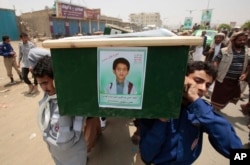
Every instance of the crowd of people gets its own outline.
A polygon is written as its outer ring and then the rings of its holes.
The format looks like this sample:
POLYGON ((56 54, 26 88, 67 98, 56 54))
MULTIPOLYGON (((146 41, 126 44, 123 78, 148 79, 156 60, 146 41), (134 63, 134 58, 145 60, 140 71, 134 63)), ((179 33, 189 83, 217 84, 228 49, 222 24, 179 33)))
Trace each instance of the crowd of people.
MULTIPOLYGON (((204 30, 202 37, 204 42, 199 48, 193 49, 195 53, 200 53, 205 58, 192 58, 188 63, 186 71, 179 119, 136 119, 135 123, 137 128, 135 135, 137 137, 132 137, 132 141, 139 146, 142 161, 147 165, 184 164, 192 164, 199 156, 202 149, 203 133, 206 133, 212 146, 224 157, 229 158, 231 149, 239 149, 243 148, 242 142, 236 133, 231 123, 217 112, 222 110, 230 102, 236 104, 240 98, 242 91, 240 85, 242 81, 246 81, 250 84, 249 40, 247 31, 236 31, 229 37, 225 31, 218 32, 215 36, 214 41, 209 45, 206 44, 206 34, 204 30), (210 104, 201 97, 206 96, 212 100, 210 104)), ((14 67, 21 81, 27 84, 28 88, 27 94, 33 94, 38 92, 38 84, 44 92, 44 96, 39 103, 38 119, 43 138, 56 165, 83 165, 87 164, 87 154, 94 146, 98 138, 102 133, 102 127, 106 125, 100 123, 107 120, 101 117, 75 116, 60 115, 57 102, 56 87, 54 81, 54 74, 52 65, 53 61, 48 50, 36 47, 29 39, 27 33, 21 33, 20 38, 18 62, 16 53, 11 45, 9 36, 2 36, 3 43, 0 46, 0 55, 3 56, 6 69, 11 84, 15 83, 12 72, 12 67, 14 67), (29 80, 28 75, 30 71, 34 79, 33 83, 29 80)), ((250 95, 249 102, 241 106, 243 114, 250 115, 250 95)), ((115 92, 124 90, 124 86, 120 86, 115 92)), ((119 64, 128 69, 124 62, 120 62, 114 66, 119 64)))
MULTIPOLYGON (((246 29, 242 29, 235 28, 233 33, 229 33, 225 30, 219 31, 215 34, 212 44, 206 44, 207 37, 205 29, 201 35, 204 42, 196 47, 190 46, 191 58, 189 58, 189 63, 185 79, 183 97, 179 119, 136 119, 135 122, 137 129, 131 139, 135 144, 139 144, 142 159, 147 165, 154 164, 158 165, 173 164, 192 164, 198 157, 201 151, 202 145, 202 134, 207 133, 211 144, 219 153, 228 158, 230 149, 235 148, 242 148, 242 145, 231 124, 222 117, 218 112, 223 110, 229 102, 236 104, 241 98, 244 89, 241 84, 246 80, 249 85, 250 77, 250 53, 249 45, 250 39, 250 34, 246 29), (209 100, 204 101, 201 97, 206 96, 209 100)), ((241 105, 243 114, 247 115, 249 119, 247 126, 250 130, 250 101, 246 104, 241 105)), ((249 133, 249 146, 250 144, 250 131, 249 133)))
MULTIPOLYGON (((204 49, 200 55, 202 60, 208 62, 212 63, 216 68, 218 72, 218 75, 216 79, 205 94, 205 97, 211 100, 211 104, 212 104, 216 111, 220 111, 227 106, 228 103, 236 104, 240 100, 246 99, 243 93, 245 92, 246 86, 250 84, 250 35, 249 31, 247 29, 243 29, 235 28, 233 32, 229 33, 225 30, 222 30, 215 34, 213 42, 209 45, 205 45, 204 49)), ((250 98, 248 98, 248 103, 240 105, 242 113, 248 117, 248 121, 247 126, 250 131, 250 98)), ((193 61, 201 61, 196 58, 191 57, 190 60, 193 61)), ((202 36, 204 41, 207 39, 202 36)), ((249 134, 249 143, 250 141, 250 132, 249 134)), ((250 96, 250 91, 248 93, 250 96)))

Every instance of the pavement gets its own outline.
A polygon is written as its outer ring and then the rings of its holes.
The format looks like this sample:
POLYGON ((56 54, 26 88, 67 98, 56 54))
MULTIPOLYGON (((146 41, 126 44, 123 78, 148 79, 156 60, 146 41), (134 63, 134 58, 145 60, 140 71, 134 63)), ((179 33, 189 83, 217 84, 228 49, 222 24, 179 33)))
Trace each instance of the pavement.
MULTIPOLYGON (((42 136, 37 123, 37 119, 38 101, 44 96, 40 87, 38 94, 27 94, 28 86, 24 83, 19 81, 19 79, 15 71, 13 69, 14 79, 18 82, 13 85, 9 85, 9 78, 7 77, 5 68, 3 64, 3 59, 0 57, 0 138, 0 165, 54 165, 46 145, 42 140, 42 136)), ((88 155, 88 165, 143 165, 140 158, 138 147, 131 142, 130 138, 135 130, 132 121, 134 119, 126 118, 107 118, 107 125, 92 151, 88 155)), ((240 111, 240 104, 246 103, 247 99, 243 101, 239 101, 237 105, 230 104, 220 112, 221 114, 231 122, 244 145, 248 143, 248 135, 249 131, 246 125, 248 120, 240 111)), ((206 135, 204 135, 203 148, 201 155, 193 164, 196 165, 229 165, 229 160, 217 153, 210 144, 206 135)), ((18 41, 12 41, 12 45, 17 52, 18 41)), ((37 43, 37 47, 41 47, 41 43, 37 43)), ((245 94, 248 95, 248 89, 246 89, 245 94)))

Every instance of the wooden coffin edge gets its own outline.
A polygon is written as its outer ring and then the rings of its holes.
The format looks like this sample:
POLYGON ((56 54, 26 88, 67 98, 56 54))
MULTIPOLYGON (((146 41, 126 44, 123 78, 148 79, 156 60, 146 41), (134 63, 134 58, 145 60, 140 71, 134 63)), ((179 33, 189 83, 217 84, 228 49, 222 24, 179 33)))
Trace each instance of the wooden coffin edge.
POLYGON ((43 47, 48 48, 80 48, 101 47, 129 47, 150 46, 193 46, 202 45, 203 41, 204 40, 200 37, 190 36, 175 36, 171 37, 144 37, 122 38, 86 38, 88 39, 78 37, 72 38, 68 38, 53 40, 45 40, 42 44, 43 47))

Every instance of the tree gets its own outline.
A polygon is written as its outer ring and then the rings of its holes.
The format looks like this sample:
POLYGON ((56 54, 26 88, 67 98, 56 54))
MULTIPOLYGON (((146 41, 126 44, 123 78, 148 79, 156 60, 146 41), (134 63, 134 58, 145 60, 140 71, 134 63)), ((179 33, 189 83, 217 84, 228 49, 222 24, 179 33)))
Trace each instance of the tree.
POLYGON ((218 31, 222 31, 220 30, 226 29, 227 31, 231 31, 232 27, 228 24, 224 23, 222 25, 221 23, 218 27, 218 31))
POLYGON ((246 22, 242 25, 241 29, 242 27, 242 29, 247 28, 249 31, 250 29, 250 20, 246 22))

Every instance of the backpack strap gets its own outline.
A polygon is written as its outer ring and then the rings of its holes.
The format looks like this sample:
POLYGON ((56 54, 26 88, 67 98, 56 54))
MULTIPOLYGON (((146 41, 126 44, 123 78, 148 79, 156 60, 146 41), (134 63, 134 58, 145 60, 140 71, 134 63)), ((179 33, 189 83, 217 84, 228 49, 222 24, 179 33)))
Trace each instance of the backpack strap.
POLYGON ((133 86, 134 85, 130 82, 129 81, 128 88, 128 94, 130 94, 133 86))
POLYGON ((111 81, 110 86, 110 90, 111 90, 113 83, 111 81))

